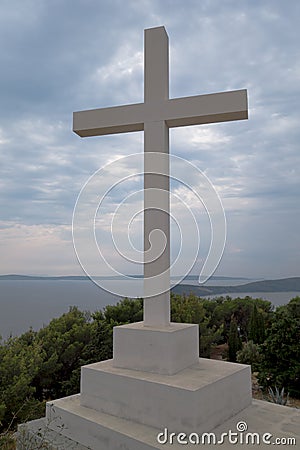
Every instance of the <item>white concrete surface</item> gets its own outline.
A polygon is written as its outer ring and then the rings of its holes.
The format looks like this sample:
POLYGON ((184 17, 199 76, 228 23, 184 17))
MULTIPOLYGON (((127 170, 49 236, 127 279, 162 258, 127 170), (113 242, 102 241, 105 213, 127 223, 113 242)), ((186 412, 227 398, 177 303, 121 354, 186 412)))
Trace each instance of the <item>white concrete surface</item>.
POLYGON ((158 174, 156 170, 157 164, 146 156, 150 153, 169 155, 169 128, 183 126, 247 119, 248 115, 247 94, 245 90, 174 99, 169 99, 169 50, 168 37, 164 27, 157 27, 145 30, 144 45, 144 103, 108 108, 77 112, 73 113, 73 131, 82 137, 111 134, 144 130, 144 171, 145 175, 144 186, 144 321, 147 326, 167 326, 170 321, 170 216, 169 193, 169 163, 164 164, 164 174, 158 174), (152 208, 154 192, 160 190, 160 201, 152 208), (151 259, 148 252, 151 248, 156 257, 151 259), (161 239, 162 234, 166 239, 161 239))
POLYGON ((143 321, 136 323, 114 327, 113 334, 113 365, 117 367, 170 375, 174 374, 196 363, 199 358, 199 329, 198 325, 192 324, 170 323, 170 325, 161 328, 145 326, 143 321))
POLYGON ((47 422, 45 418, 41 418, 18 426, 17 439, 17 450, 87 450, 91 450, 90 447, 87 447, 61 434, 60 435, 60 430, 56 431, 52 430, 47 426, 47 422))
MULTIPOLYGON (((247 432, 238 433, 238 437, 241 441, 241 435, 245 442, 247 433, 257 433, 260 437, 260 444, 249 445, 243 444, 231 444, 225 437, 223 443, 218 445, 208 444, 207 437, 204 444, 196 445, 192 444, 184 445, 177 442, 176 437, 172 437, 174 442, 170 445, 170 429, 168 435, 168 444, 159 444, 157 438, 160 433, 164 433, 163 426, 158 429, 108 415, 80 406, 79 395, 60 400, 60 412, 67 411, 74 415, 74 430, 65 430, 65 434, 74 434, 71 439, 50 430, 45 419, 31 422, 21 426, 26 428, 27 433, 32 438, 38 431, 44 437, 43 441, 45 448, 53 450, 92 450, 151 450, 155 449, 164 450, 178 450, 186 448, 191 449, 199 448, 207 450, 218 447, 223 450, 246 449, 266 450, 272 448, 281 449, 294 448, 295 450, 300 448, 300 409, 281 406, 262 401, 254 400, 251 405, 218 427, 212 430, 219 441, 223 433, 236 432, 238 423, 242 421, 247 424, 247 432), (296 445, 283 444, 275 445, 275 439, 296 439, 296 445), (91 443, 88 447, 78 443, 87 434, 91 443), (261 439, 265 433, 270 433, 269 444, 264 444, 261 439), (97 424, 99 433, 97 438, 89 424, 97 424), (49 446, 45 447, 48 440, 49 446)), ((55 402, 53 402, 53 420, 57 422, 58 432, 63 424, 64 413, 60 418, 55 414, 55 402)), ((36 450, 36 447, 23 447, 19 445, 16 450, 36 450)), ((198 430, 193 431, 198 435, 198 430)))
POLYGON ((158 428, 163 424, 170 429, 191 432, 196 429, 200 431, 208 431, 219 425, 251 403, 252 396, 251 387, 251 374, 249 366, 201 358, 196 364, 174 375, 170 376, 114 367, 111 360, 93 364, 82 367, 81 386, 81 394, 80 399, 81 405, 108 414, 158 428))

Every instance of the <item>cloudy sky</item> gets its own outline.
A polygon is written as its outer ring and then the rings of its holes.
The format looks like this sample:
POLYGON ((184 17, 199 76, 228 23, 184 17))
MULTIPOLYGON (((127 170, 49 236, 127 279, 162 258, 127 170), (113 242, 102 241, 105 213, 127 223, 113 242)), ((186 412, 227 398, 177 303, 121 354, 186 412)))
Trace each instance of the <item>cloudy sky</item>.
MULTIPOLYGON (((242 0, 0 0, 0 119, 1 251, 0 274, 14 273, 54 275, 83 274, 72 243, 72 214, 78 194, 88 179, 99 169, 109 163, 116 164, 114 174, 122 172, 122 163, 136 175, 139 170, 130 158, 118 163, 113 162, 119 157, 143 152, 143 132, 83 139, 72 133, 72 111, 143 102, 143 29, 164 25, 169 35, 170 47, 170 98, 247 88, 249 103, 249 120, 170 130, 171 153, 195 164, 210 180, 223 204, 227 222, 227 241, 223 257, 217 270, 218 275, 279 278, 299 275, 300 255, 300 174, 300 105, 300 4, 298 0, 242 0)), ((186 230, 185 250, 195 248, 194 235, 188 231, 191 221, 181 207, 182 199, 192 206, 201 233, 201 247, 192 273, 199 272, 209 246, 208 222, 203 208, 186 190, 175 183, 172 212, 182 224, 172 224, 172 255, 176 255, 181 228, 186 230)), ((124 199, 124 193, 129 196, 129 204, 142 208, 142 178, 137 176, 118 187, 107 196, 97 215, 97 231, 103 240, 103 251, 114 265, 114 258, 108 240, 111 215, 124 199)), ((130 239, 137 248, 141 248, 142 225, 141 214, 137 214, 131 224, 130 239)), ((115 228, 120 244, 125 235, 127 215, 122 213, 115 228)), ((138 273, 125 261, 118 267, 128 273, 138 273)), ((110 169, 102 175, 110 182, 110 169)), ((186 176, 186 164, 182 165, 182 176, 186 176)), ((98 273, 107 273, 103 266, 98 273)), ((183 258, 188 259, 188 250, 183 258)))

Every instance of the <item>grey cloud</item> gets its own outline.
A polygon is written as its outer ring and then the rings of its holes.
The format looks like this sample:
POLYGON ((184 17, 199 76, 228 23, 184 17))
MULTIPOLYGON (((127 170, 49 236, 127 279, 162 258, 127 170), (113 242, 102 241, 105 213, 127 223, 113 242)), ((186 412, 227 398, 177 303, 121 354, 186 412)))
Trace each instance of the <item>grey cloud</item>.
MULTIPOLYGON (((224 257, 224 272, 243 267, 248 270, 260 256, 262 270, 277 257, 290 261, 289 268, 298 261, 299 245, 296 225, 299 221, 299 109, 298 100, 300 88, 299 27, 300 3, 292 0, 288 6, 279 0, 260 2, 250 0, 218 2, 191 0, 141 1, 114 1, 27 0, 15 0, 1 4, 0 29, 0 53, 2 69, 0 73, 0 120, 1 204, 2 220, 32 224, 70 224, 74 203, 83 183, 100 167, 113 157, 142 151, 142 134, 81 139, 72 133, 72 111, 143 101, 143 28, 165 24, 170 38, 170 53, 171 59, 170 86, 171 96, 176 97, 248 87, 250 113, 248 121, 211 125, 209 133, 192 142, 192 127, 182 137, 174 131, 171 152, 193 162, 208 175, 228 208, 229 234, 228 248, 224 257), (272 219, 277 225, 272 227, 272 219)), ((125 193, 115 190, 108 199, 116 205, 125 193)), ((280 263, 276 262, 276 273, 280 273, 280 263)), ((136 188, 134 181, 125 188, 136 188)))

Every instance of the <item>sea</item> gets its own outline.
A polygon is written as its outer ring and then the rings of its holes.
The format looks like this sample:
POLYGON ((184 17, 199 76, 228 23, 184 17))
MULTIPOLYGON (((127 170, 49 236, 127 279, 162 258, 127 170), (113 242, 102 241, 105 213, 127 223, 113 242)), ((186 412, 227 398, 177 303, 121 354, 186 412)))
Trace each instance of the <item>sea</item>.
MULTIPOLYGON (((93 312, 98 310, 102 310, 105 306, 118 304, 129 290, 124 288, 124 296, 120 297, 101 288, 89 279, 85 280, 0 280, 0 333, 2 340, 6 340, 9 336, 17 336, 25 332, 31 327, 35 330, 37 330, 48 324, 51 320, 67 312, 71 306, 76 306, 81 310, 93 312)), ((258 292, 253 293, 243 293, 225 294, 234 297, 245 297, 247 294, 254 298, 262 298, 271 301, 274 306, 278 306, 288 303, 290 299, 298 295, 299 292, 262 293, 258 292)), ((240 278, 235 280, 231 278, 227 284, 234 285, 243 284, 240 278)), ((226 285, 224 279, 212 282, 211 281, 206 285, 226 285)), ((186 284, 197 284, 197 281, 187 280, 186 284)), ((112 287, 117 281, 110 281, 112 287)), ((131 281, 126 281, 122 283, 131 283, 131 281)), ((249 280, 245 280, 244 283, 249 282, 249 280)))

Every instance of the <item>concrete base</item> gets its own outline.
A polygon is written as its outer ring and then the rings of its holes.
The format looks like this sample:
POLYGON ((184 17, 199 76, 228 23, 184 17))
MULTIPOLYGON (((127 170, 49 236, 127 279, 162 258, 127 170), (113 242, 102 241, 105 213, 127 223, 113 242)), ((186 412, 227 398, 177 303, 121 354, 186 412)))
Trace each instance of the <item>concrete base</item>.
POLYGON ((156 448, 143 444, 144 434, 152 437, 152 445, 158 430, 168 428, 171 432, 200 433, 209 432, 251 404, 251 375, 249 366, 206 359, 198 359, 198 363, 172 376, 119 368, 114 367, 111 360, 82 367, 82 378, 81 394, 57 400, 47 403, 46 414, 48 428, 93 450, 100 449, 141 449, 156 448), (140 431, 140 440, 131 435, 130 429, 140 431))
POLYGON ((169 375, 175 374, 196 363, 199 358, 199 342, 198 325, 192 324, 172 323, 168 326, 159 328, 155 327, 145 326, 143 321, 135 323, 114 327, 113 344, 113 365, 116 367, 169 375))
MULTIPOLYGON (((88 365, 82 367, 80 404, 85 407, 122 418, 158 428, 162 425, 171 429, 191 432, 196 429, 200 432, 209 431, 251 404, 251 375, 250 366, 200 358, 195 365, 171 376, 113 367, 112 360, 88 365)), ((59 409, 59 400, 54 403, 59 409)))
MULTIPOLYGON (((84 446, 78 443, 75 438, 71 439, 48 428, 46 419, 40 419, 20 426, 18 432, 18 441, 17 450, 35 450, 39 448, 54 450, 145 450, 163 449, 168 450, 178 450, 184 448, 192 449, 199 448, 207 450, 212 448, 214 444, 208 444, 208 435, 204 444, 197 445, 193 444, 179 444, 175 438, 168 435, 168 442, 160 445, 157 440, 158 433, 163 433, 160 440, 163 441, 164 431, 163 427, 157 429, 93 411, 80 405, 79 395, 64 399, 61 408, 65 408, 74 415, 74 427, 77 423, 77 435, 80 436, 84 433, 89 433, 89 422, 97 422, 102 429, 102 438, 99 440, 90 433, 91 446, 84 446), (169 440, 173 439, 172 445, 169 440)), ((247 425, 247 431, 238 434, 240 439, 241 434, 246 439, 247 433, 257 433, 260 437, 260 444, 250 445, 235 445, 224 438, 224 443, 219 445, 222 450, 231 450, 235 447, 242 448, 252 448, 265 450, 270 449, 270 444, 262 443, 263 433, 269 433, 273 436, 269 438, 272 445, 276 438, 285 439, 281 445, 275 445, 278 449, 299 448, 300 438, 300 410, 277 405, 262 401, 254 400, 251 405, 218 427, 213 430, 218 440, 221 438, 222 433, 237 432, 237 423, 244 421, 247 425), (292 438, 296 440, 296 445, 287 445, 287 440, 292 438)), ((196 434, 199 430, 194 430, 196 434)))

